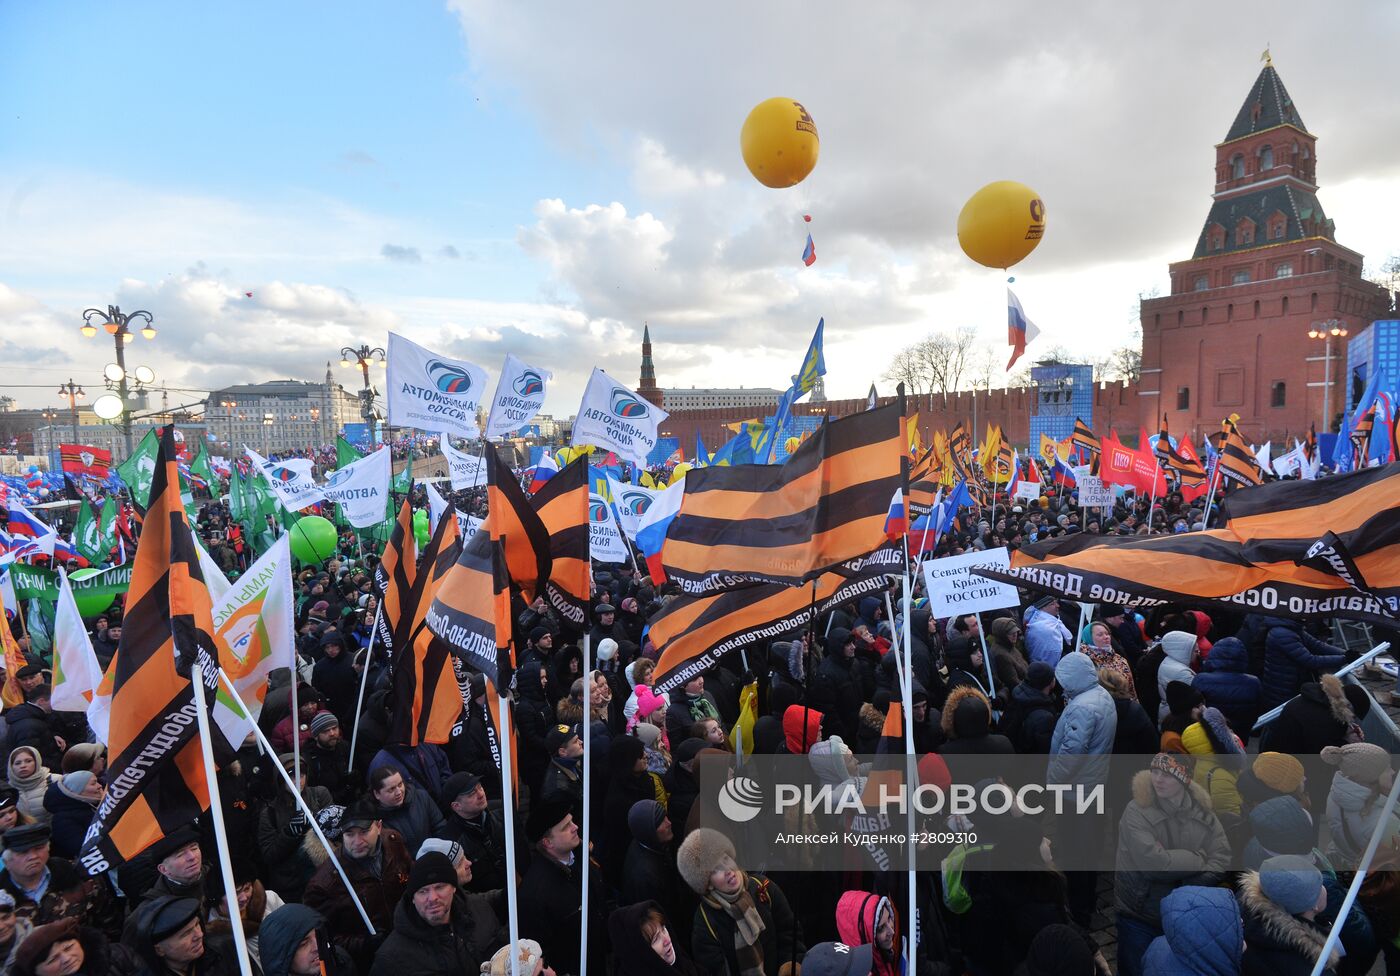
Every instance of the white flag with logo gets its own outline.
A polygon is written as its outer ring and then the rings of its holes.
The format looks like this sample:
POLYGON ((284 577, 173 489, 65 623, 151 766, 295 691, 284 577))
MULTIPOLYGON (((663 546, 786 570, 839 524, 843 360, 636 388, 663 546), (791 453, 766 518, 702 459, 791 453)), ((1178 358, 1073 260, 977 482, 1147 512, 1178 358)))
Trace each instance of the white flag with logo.
POLYGON ((661 494, 664 489, 651 489, 635 485, 615 485, 612 490, 620 528, 629 539, 635 540, 640 526, 642 517, 661 494))
POLYGON ((59 592, 55 613, 53 654, 52 709, 59 711, 85 713, 90 728, 102 744, 108 741, 110 709, 110 695, 100 699, 97 694, 103 675, 73 595, 67 574, 60 569, 59 592))
POLYGON ((330 473, 323 488, 325 498, 340 505, 345 517, 354 528, 366 528, 380 524, 384 519, 391 476, 390 448, 383 447, 374 452, 330 473))
POLYGON ((458 491, 487 484, 484 456, 480 457, 458 450, 450 444, 445 434, 440 440, 442 453, 448 464, 450 482, 453 490, 458 491))
MULTIPOLYGON (((290 668, 292 663, 295 609, 289 536, 284 534, 242 575, 222 598, 213 602, 212 617, 220 665, 251 714, 248 718, 232 715, 227 718, 243 725, 240 733, 238 726, 229 727, 219 715, 230 742, 241 743, 251 730, 251 723, 259 716, 267 691, 270 672, 277 668, 290 668)), ((219 696, 221 702, 225 697, 221 689, 219 696)))
POLYGON ((1308 464, 1303 446, 1295 441, 1295 448, 1272 460, 1272 470, 1278 477, 1284 477, 1296 472, 1301 478, 1304 469, 1308 464))
POLYGON ((601 562, 620 563, 628 561, 628 551, 613 517, 610 505, 599 495, 590 493, 589 514, 589 530, 591 558, 601 562))
POLYGON ((292 513, 325 500, 325 494, 312 475, 313 461, 306 458, 289 458, 284 460, 268 461, 251 448, 245 446, 245 451, 255 467, 269 484, 282 505, 292 513))
POLYGON ((432 483, 424 483, 429 507, 430 532, 435 535, 440 518, 445 512, 449 504, 432 483))
POLYGON ((487 375, 483 369, 471 363, 439 355, 397 334, 389 333, 387 390, 388 422, 393 425, 454 434, 464 437, 478 437, 477 411, 486 391, 487 375))
POLYGON ((620 456, 643 467, 656 443, 659 425, 669 416, 667 412, 643 400, 632 390, 613 380, 600 369, 595 367, 585 390, 573 428, 572 445, 590 445, 615 452, 620 456))
POLYGON ((545 398, 547 384, 552 378, 552 373, 539 367, 529 366, 508 352, 491 406, 485 433, 486 438, 501 436, 518 430, 540 412, 545 398))

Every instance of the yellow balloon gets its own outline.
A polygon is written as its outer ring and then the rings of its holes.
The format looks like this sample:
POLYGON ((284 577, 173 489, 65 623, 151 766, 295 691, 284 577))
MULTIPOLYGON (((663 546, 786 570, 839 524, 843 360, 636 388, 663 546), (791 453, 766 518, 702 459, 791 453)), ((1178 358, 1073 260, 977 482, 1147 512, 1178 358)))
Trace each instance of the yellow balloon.
POLYGON ((673 469, 668 484, 673 484, 681 478, 692 469, 692 465, 687 462, 680 462, 673 469))
POLYGON ((962 250, 974 261, 988 267, 1007 269, 1027 257, 1041 241, 1045 228, 1045 205, 1033 189, 1015 181, 997 181, 982 187, 967 202, 958 216, 957 233, 962 250))
POLYGON ((785 444, 785 452, 790 455, 796 451, 802 442, 798 437, 793 436, 786 439, 785 444))
POLYGON ((743 125, 740 138, 742 155, 749 170, 758 181, 771 188, 784 188, 796 185, 808 176, 816 165, 819 152, 819 136, 810 115, 801 103, 789 98, 771 98, 760 103, 750 112, 743 125))
POLYGON ((565 466, 572 460, 574 455, 567 446, 559 449, 555 453, 555 461, 561 468, 565 466))

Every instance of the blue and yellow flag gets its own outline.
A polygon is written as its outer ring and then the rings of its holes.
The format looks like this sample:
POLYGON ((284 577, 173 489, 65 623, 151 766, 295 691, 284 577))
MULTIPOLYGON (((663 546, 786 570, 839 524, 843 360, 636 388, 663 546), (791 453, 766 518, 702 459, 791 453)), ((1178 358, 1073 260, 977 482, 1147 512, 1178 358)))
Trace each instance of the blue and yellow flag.
POLYGON ((824 317, 819 322, 798 374, 794 375, 792 386, 798 393, 794 400, 812 391, 820 377, 824 376, 826 371, 823 352, 824 317))

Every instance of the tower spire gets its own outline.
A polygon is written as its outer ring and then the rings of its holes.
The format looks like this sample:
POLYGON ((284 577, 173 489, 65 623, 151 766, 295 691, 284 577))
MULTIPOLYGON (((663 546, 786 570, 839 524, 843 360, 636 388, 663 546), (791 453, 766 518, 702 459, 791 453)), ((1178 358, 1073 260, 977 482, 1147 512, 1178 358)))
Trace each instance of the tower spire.
POLYGON ((644 320, 644 331, 642 345, 642 354, 640 376, 637 392, 644 399, 658 407, 663 407, 663 393, 656 383, 655 370, 652 355, 652 349, 648 323, 644 320))

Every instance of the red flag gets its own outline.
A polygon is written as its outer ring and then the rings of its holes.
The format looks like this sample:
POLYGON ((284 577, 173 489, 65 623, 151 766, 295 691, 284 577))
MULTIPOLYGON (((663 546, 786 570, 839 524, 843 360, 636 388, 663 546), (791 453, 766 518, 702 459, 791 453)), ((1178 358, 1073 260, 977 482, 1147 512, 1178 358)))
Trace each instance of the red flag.
POLYGON ((70 444, 60 444, 61 467, 64 473, 89 476, 104 481, 108 476, 112 458, 110 450, 91 446, 70 444))
POLYGON ((1140 494, 1164 494, 1166 490, 1165 478, 1148 444, 1137 450, 1124 446, 1117 437, 1116 432, 1111 431, 1103 440, 1100 473, 1105 482, 1132 487, 1140 494))

